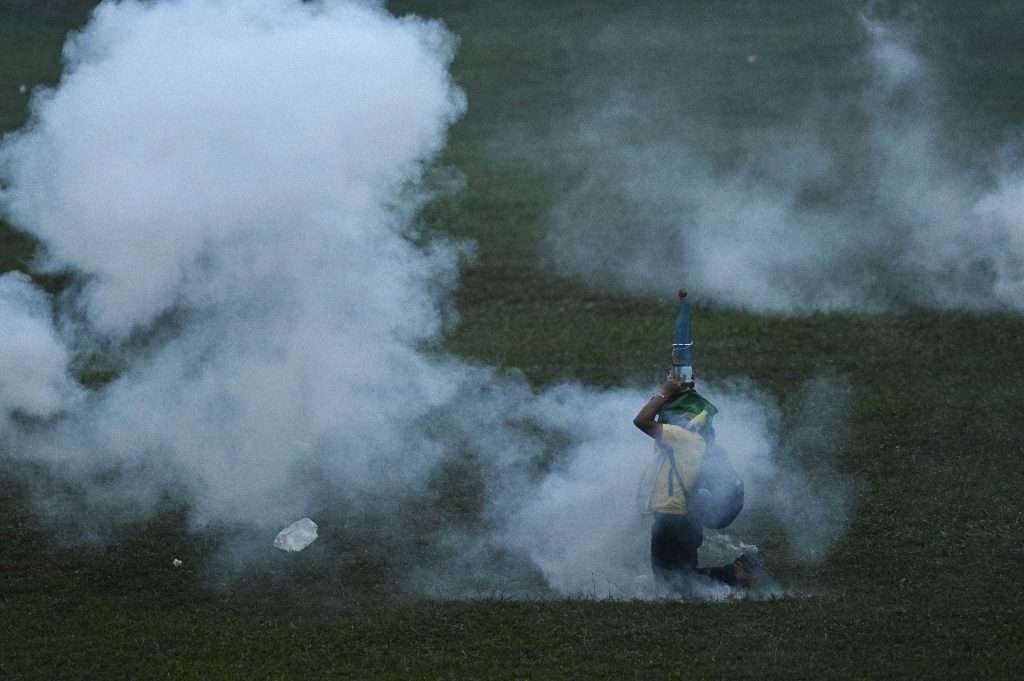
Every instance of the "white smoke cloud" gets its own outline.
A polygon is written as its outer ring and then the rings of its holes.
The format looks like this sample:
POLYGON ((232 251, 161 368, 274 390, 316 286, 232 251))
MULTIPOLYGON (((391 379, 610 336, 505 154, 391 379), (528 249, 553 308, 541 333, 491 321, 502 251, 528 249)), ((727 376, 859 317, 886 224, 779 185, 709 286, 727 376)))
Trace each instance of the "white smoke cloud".
POLYGON ((718 388, 716 404, 722 409, 721 417, 716 419, 719 443, 745 478, 747 497, 745 524, 766 517, 776 522, 786 539, 785 544, 794 560, 809 562, 823 561, 834 542, 844 535, 853 513, 853 489, 851 483, 838 473, 835 466, 846 444, 851 395, 849 386, 844 378, 821 376, 797 386, 780 404, 748 382, 732 381, 718 388))
MULTIPOLYGON (((552 389, 534 403, 539 420, 548 427, 567 429, 575 440, 566 453, 565 463, 528 491, 508 523, 505 541, 529 555, 552 587, 561 594, 643 599, 657 594, 649 575, 650 518, 640 515, 650 490, 642 485, 643 471, 657 456, 652 442, 634 427, 629 417, 648 399, 642 392, 625 390, 597 393, 569 385, 552 389)), ((706 531, 700 559, 704 565, 723 565, 736 558, 743 549, 757 549, 739 540, 757 535, 753 530, 769 521, 779 528, 796 561, 820 561, 833 543, 844 534, 852 511, 850 486, 831 468, 845 440, 844 430, 849 408, 845 384, 837 379, 816 379, 794 391, 791 403, 783 406, 745 381, 706 385, 700 390, 721 409, 715 420, 716 441, 745 481, 745 505, 736 526, 722 532, 706 531), (810 468, 797 459, 797 453, 812 457, 816 465, 810 468)), ((710 588, 705 595, 711 598, 722 597, 722 591, 710 588)))
MULTIPOLYGON (((546 249, 555 268, 571 271, 593 285, 642 293, 670 290, 681 279, 707 298, 738 309, 791 314, 835 310, 877 311, 919 305, 943 309, 1023 309, 1020 203, 1012 200, 1021 178, 1019 168, 1000 169, 995 162, 965 168, 954 152, 963 140, 952 141, 943 116, 950 103, 939 74, 919 51, 911 25, 867 17, 861 20, 863 52, 828 82, 807 76, 805 97, 797 101, 758 102, 757 75, 732 74, 733 81, 750 82, 744 105, 780 107, 783 119, 749 118, 750 131, 719 127, 689 112, 694 106, 707 106, 706 63, 678 64, 680 71, 672 81, 645 82, 643 92, 630 90, 632 81, 590 105, 549 141, 579 178, 553 209, 546 249), (667 124, 664 110, 674 108, 679 114, 667 124)), ((728 104, 723 96, 721 117, 730 122, 728 104)), ((747 70, 770 68, 759 61, 747 70)))
MULTIPOLYGON (((76 470, 133 470, 142 462, 160 461, 159 474, 189 489, 196 523, 237 518, 264 523, 303 506, 305 495, 293 479, 302 460, 314 460, 355 493, 389 476, 416 478, 438 450, 426 443, 399 463, 413 419, 449 397, 454 384, 444 366, 412 348, 437 337, 443 322, 442 297, 454 281, 460 248, 440 243, 429 250, 413 245, 409 217, 424 197, 415 190, 425 164, 443 148, 447 126, 465 110, 464 97, 448 77, 455 42, 438 23, 393 17, 366 3, 305 4, 288 0, 185 0, 165 3, 104 3, 65 49, 66 73, 56 89, 35 96, 30 126, 5 140, 0 154, 6 185, 2 198, 7 219, 36 236, 45 247, 44 270, 74 270, 85 284, 62 301, 78 332, 74 346, 114 342, 154 328, 174 330, 81 409, 33 443, 33 456, 76 470)), ((107 492, 139 496, 130 480, 123 480, 107 492)), ((160 492, 145 465, 137 473, 144 488, 160 492)), ((36 396, 36 411, 53 410, 49 393, 36 396)))
POLYGON ((567 430, 574 443, 565 453, 565 464, 551 472, 534 488, 528 489, 507 524, 508 544, 529 554, 554 590, 566 595, 633 596, 636 576, 647 572, 647 528, 636 502, 637 487, 651 447, 646 437, 633 426, 631 416, 645 400, 637 391, 620 391, 596 395, 568 385, 555 388, 536 404, 536 414, 546 427, 567 430))
MULTIPOLYGON (((414 520, 400 510, 420 496, 431 474, 468 451, 478 456, 485 503, 480 528, 445 531, 463 562, 496 544, 526 555, 556 593, 638 595, 632 583, 647 568, 646 527, 635 506, 636 486, 651 444, 630 423, 643 395, 633 390, 602 392, 568 384, 537 395, 524 381, 447 356, 438 345, 464 247, 419 232, 412 217, 427 197, 422 181, 426 167, 443 148, 447 127, 465 111, 464 96, 448 76, 455 40, 439 23, 393 16, 368 3, 279 0, 180 0, 173 2, 105 2, 65 49, 66 72, 57 88, 34 95, 31 124, 0 145, 4 217, 37 238, 44 248, 39 270, 74 272, 78 282, 58 300, 56 325, 47 298, 19 274, 0 278, 0 408, 4 428, 19 432, 17 455, 43 465, 76 488, 74 504, 52 503, 51 513, 65 521, 69 511, 92 532, 158 512, 168 495, 186 501, 192 526, 276 528, 310 512, 323 493, 370 508, 397 525, 414 520), (123 369, 108 385, 87 389, 73 385, 67 367, 98 346, 124 356, 123 369), (530 467, 550 443, 538 430, 569 443, 553 454, 551 473, 540 476, 530 467), (16 412, 51 421, 24 429, 6 416, 16 412)), ((756 483, 785 479, 773 462, 777 448, 765 409, 711 394, 736 421, 720 431, 756 483)), ((777 491, 760 504, 786 519, 785 491, 777 491)), ((455 560, 436 579, 453 583, 455 560)), ((827 531, 812 542, 823 549, 835 535, 827 531)), ((779 211, 769 196, 757 212, 779 211)), ((44 511, 50 503, 44 488, 37 499, 44 511)))
POLYGON ((0 319, 3 323, 0 335, 0 410, 0 420, 13 413, 20 413, 31 417, 44 418, 54 416, 71 403, 78 395, 69 371, 70 355, 53 326, 50 306, 44 294, 35 288, 27 276, 16 272, 0 275, 0 319))
MULTIPOLYGON (((463 111, 463 95, 450 85, 445 67, 452 57, 452 41, 438 24, 390 19, 380 11, 348 3, 309 7, 295 2, 246 0, 242 2, 102 3, 88 27, 65 47, 66 71, 58 89, 35 98, 31 128, 5 143, 4 158, 9 184, 5 202, 10 220, 27 227, 47 245, 47 268, 71 267, 90 277, 79 304, 100 333, 124 335, 177 305, 204 308, 256 297, 254 282, 287 298, 288 271, 267 245, 270 240, 298 261, 290 269, 305 272, 329 267, 333 249, 393 250, 386 256, 402 261, 401 240, 364 242, 360 229, 392 219, 391 232, 400 232, 399 215, 389 217, 381 206, 420 173, 420 163, 442 148, 445 127, 463 111)), ((364 294, 403 303, 408 296, 369 286, 364 294)), ((349 266, 339 275, 362 280, 349 266)))
POLYGON ((992 245, 994 278, 992 284, 995 295, 1001 300, 1014 301, 1024 300, 1024 171, 1014 171, 1000 179, 999 185, 993 190, 980 198, 974 207, 977 217, 977 235, 992 245))

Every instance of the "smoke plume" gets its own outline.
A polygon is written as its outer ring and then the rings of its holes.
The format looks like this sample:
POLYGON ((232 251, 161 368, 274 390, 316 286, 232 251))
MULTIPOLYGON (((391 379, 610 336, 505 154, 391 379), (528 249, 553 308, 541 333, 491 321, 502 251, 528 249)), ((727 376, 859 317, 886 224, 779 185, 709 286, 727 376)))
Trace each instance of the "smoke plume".
MULTIPOLYGON (((19 412, 31 417, 44 418, 52 416, 78 395, 69 371, 70 354, 53 327, 50 308, 44 294, 35 288, 27 276, 16 272, 0 275, 0 319, 3 323, 3 333, 0 337, 0 374, 4 377, 0 385, 0 419, 6 419, 11 414, 19 412)), ((12 427, 0 420, 0 426, 12 427)))
MULTIPOLYGON (((538 393, 521 379, 447 355, 440 344, 465 247, 418 228, 414 215, 429 197, 423 176, 444 146, 447 129, 466 109, 465 97, 448 75, 456 41, 440 23, 392 16, 373 3, 266 0, 141 2, 104 2, 64 48, 65 72, 56 88, 34 94, 31 122, 0 145, 3 216, 40 241, 37 271, 71 273, 75 283, 53 300, 19 273, 0 276, 0 428, 19 442, 8 454, 44 467, 78 491, 72 510, 40 493, 35 501, 57 521, 87 523, 90 535, 158 513, 168 495, 186 502, 192 527, 252 527, 268 535, 322 503, 322 493, 399 517, 446 464, 476 456, 484 504, 479 524, 438 533, 455 547, 437 579, 456 585, 456 571, 472 556, 501 549, 525 556, 557 594, 598 594, 614 583, 617 595, 638 595, 635 578, 646 571, 646 528, 633 500, 650 442, 629 422, 645 395, 634 389, 603 392, 568 384, 538 393), (97 355, 115 359, 115 378, 102 385, 81 386, 70 376, 97 355)), ((800 513, 817 526, 823 495, 805 483, 798 510, 786 485, 801 477, 779 463, 772 402, 752 388, 725 388, 710 390, 731 422, 719 431, 754 488, 775 490, 750 502, 794 529, 800 513)), ((821 554, 842 527, 801 535, 809 554, 821 554)), ((761 217, 785 213, 785 206, 770 198, 746 208, 761 217)), ((994 221, 1007 213, 1010 189, 984 205, 994 221)), ((745 191, 738 180, 732 188, 707 183, 708 191, 745 191)), ((433 578, 426 570, 407 581, 422 586, 433 578)))
MULTIPOLYGON (((508 525, 506 541, 529 555, 559 593, 640 599, 655 594, 648 567, 650 518, 639 515, 646 507, 649 488, 641 484, 641 469, 658 463, 655 448, 623 415, 635 412, 647 397, 638 391, 584 392, 573 386, 560 386, 537 400, 547 428, 569 428, 574 440, 564 464, 527 492, 508 525)), ((758 549, 741 541, 755 535, 758 524, 772 523, 785 537, 795 560, 815 562, 824 558, 833 542, 844 534, 852 509, 851 487, 831 468, 845 442, 844 430, 849 408, 846 384, 838 379, 816 379, 796 390, 790 404, 781 404, 743 380, 702 386, 701 391, 721 409, 715 420, 717 442, 744 479, 746 492, 745 507, 736 525, 723 532, 706 531, 700 559, 706 564, 725 564, 736 558, 742 550, 758 549)), ((722 590, 708 589, 707 597, 723 596, 722 590)))
POLYGON ((950 123, 952 105, 942 74, 918 48, 923 36, 908 17, 849 16, 842 22, 834 17, 824 25, 846 24, 843 38, 826 52, 818 42, 788 46, 797 55, 814 48, 815 63, 777 62, 784 57, 757 54, 757 39, 742 53, 711 26, 679 27, 667 21, 646 39, 642 32, 610 27, 592 38, 588 58, 608 68, 591 67, 605 82, 579 77, 576 114, 545 141, 560 156, 567 192, 552 208, 546 250, 553 268, 570 271, 595 286, 641 293, 670 290, 679 279, 722 305, 745 310, 790 314, 835 310, 864 311, 900 310, 910 306, 976 310, 1024 310, 1024 230, 1020 166, 1009 161, 1014 153, 994 151, 986 157, 950 123), (643 61, 654 40, 665 48, 643 61))
POLYGON ((4 372, 5 407, 64 418, 31 444, 31 455, 82 474, 111 468, 123 474, 107 495, 129 494, 136 502, 161 489, 152 479, 188 490, 196 524, 225 519, 270 522, 301 510, 306 500, 294 479, 302 459, 313 459, 354 494, 396 471, 413 480, 430 467, 437 450, 428 443, 410 456, 403 453, 414 418, 449 397, 454 382, 442 364, 413 349, 437 337, 443 323, 443 293, 453 285, 460 249, 455 245, 416 246, 410 216, 426 196, 417 187, 425 165, 443 148, 447 126, 465 110, 464 97, 447 74, 455 43, 440 24, 411 18, 400 20, 364 3, 303 4, 286 0, 188 1, 163 3, 104 3, 65 48, 65 73, 57 88, 35 96, 30 126, 3 141, 4 209, 9 220, 37 237, 44 247, 40 270, 75 272, 82 283, 58 300, 63 325, 74 331, 67 347, 60 346, 45 314, 42 293, 5 286, 5 329, 17 318, 44 342, 19 342, 46 358, 35 395, 6 396, 23 382, 4 372), (70 348, 120 347, 137 338, 153 338, 116 379, 72 408, 59 382, 70 348))

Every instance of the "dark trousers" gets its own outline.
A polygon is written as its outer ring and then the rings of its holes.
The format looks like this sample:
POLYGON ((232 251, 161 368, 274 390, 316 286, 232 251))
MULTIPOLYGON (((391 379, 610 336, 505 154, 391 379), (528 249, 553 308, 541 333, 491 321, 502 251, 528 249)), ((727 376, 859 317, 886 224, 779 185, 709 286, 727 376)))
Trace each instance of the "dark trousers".
POLYGON ((698 550, 703 541, 703 532, 701 526, 686 516, 670 514, 654 514, 651 539, 651 563, 655 578, 661 585, 680 593, 687 593, 692 589, 695 579, 705 578, 731 585, 736 583, 735 567, 731 564, 722 567, 698 568, 698 550))

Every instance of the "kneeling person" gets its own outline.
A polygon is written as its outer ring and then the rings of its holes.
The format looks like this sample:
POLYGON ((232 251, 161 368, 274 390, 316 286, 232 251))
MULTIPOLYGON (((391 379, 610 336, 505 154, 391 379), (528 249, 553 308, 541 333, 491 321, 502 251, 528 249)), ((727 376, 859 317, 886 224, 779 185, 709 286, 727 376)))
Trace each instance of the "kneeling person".
POLYGON ((692 516, 687 505, 687 494, 693 491, 709 444, 713 437, 713 430, 707 419, 707 412, 695 413, 667 410, 666 406, 682 394, 693 390, 693 382, 685 383, 671 373, 660 390, 643 407, 634 419, 634 425, 656 440, 661 456, 647 508, 654 516, 651 539, 651 563, 656 580, 663 586, 680 593, 690 593, 694 577, 701 576, 731 586, 750 587, 764 572, 756 558, 746 554, 724 567, 698 568, 698 550, 703 542, 703 527, 692 516))

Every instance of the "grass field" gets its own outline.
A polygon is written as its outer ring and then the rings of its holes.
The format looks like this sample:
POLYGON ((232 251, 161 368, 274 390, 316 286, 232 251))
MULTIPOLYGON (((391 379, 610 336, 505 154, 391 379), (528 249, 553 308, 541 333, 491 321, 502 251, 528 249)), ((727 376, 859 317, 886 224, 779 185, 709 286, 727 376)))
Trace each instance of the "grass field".
MULTIPOLYGON (((1013 314, 912 311, 888 315, 822 314, 800 317, 761 316, 713 306, 698 309, 703 377, 745 376, 783 403, 794 387, 821 375, 845 377, 850 387, 849 431, 840 451, 829 454, 855 494, 852 525, 822 562, 806 564, 791 557, 779 528, 754 526, 757 540, 781 582, 804 595, 764 601, 692 602, 555 598, 534 570, 534 599, 513 599, 499 592, 468 600, 430 599, 404 589, 399 576, 411 566, 440 558, 430 539, 438 528, 472 522, 478 503, 471 460, 435 479, 410 527, 411 548, 399 554, 395 538, 345 532, 342 509, 324 503, 320 541, 298 556, 281 554, 236 579, 220 582, 213 557, 230 532, 189 533, 185 509, 172 498, 156 521, 122 528, 108 545, 80 545, 36 515, 21 465, 0 456, 0 679, 678 679, 1017 678, 1024 663, 1024 473, 1020 399, 1024 382, 1024 318, 1013 314)), ((466 190, 426 207, 424 221, 479 248, 455 298, 460 321, 446 336, 447 349, 465 358, 521 371, 537 388, 568 379, 596 386, 653 385, 662 370, 673 309, 670 291, 663 302, 590 289, 539 264, 545 216, 567 180, 542 164, 496 159, 492 142, 510 130, 534 130, 541 141, 573 105, 564 81, 588 57, 578 36, 607 24, 635 20, 645 3, 441 2, 392 2, 393 9, 440 17, 462 38, 454 76, 467 91, 470 112, 454 128, 444 161, 466 175, 466 190)), ((974 10, 957 2, 931 7, 933 26, 958 28, 941 65, 951 74, 951 98, 974 113, 968 121, 950 112, 950 125, 989 130, 992 144, 1024 121, 1024 71, 1013 38, 1019 43, 1022 11, 1009 1, 974 10)), ((9 131, 24 123, 28 98, 18 88, 56 81, 63 34, 83 21, 91 2, 9 2, 0 7, 0 126, 9 131)), ((793 67, 790 75, 762 85, 771 93, 790 92, 793 80, 830 71, 828 55, 807 66, 808 55, 851 53, 857 40, 839 30, 814 30, 849 12, 844 3, 824 3, 797 22, 782 3, 760 23, 742 22, 756 2, 695 3, 694 13, 739 25, 732 35, 768 41, 760 48, 793 67)), ((0 225, 0 270, 27 269, 34 243, 0 225)), ((757 131, 779 113, 768 107, 735 113, 723 126, 757 131)), ((46 487, 57 503, 74 504, 74 491, 51 479, 46 487)), ((749 47, 740 38, 723 42, 722 55, 746 55, 749 47)), ((640 60, 615 71, 623 78, 639 77, 640 60)), ((751 84, 731 81, 734 95, 751 84)), ((813 465, 814 450, 800 452, 813 465)))

